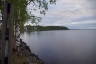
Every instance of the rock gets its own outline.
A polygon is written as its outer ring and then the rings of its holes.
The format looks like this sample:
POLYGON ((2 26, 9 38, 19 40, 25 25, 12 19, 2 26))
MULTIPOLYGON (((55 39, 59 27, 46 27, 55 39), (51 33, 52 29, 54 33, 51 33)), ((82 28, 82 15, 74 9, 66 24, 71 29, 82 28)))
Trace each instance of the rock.
POLYGON ((13 64, 44 64, 44 63, 38 56, 31 52, 30 47, 29 49, 29 45, 28 47, 27 44, 20 39, 20 44, 21 45, 17 46, 17 50, 15 51, 18 51, 13 54, 14 55, 13 57, 14 61, 13 59, 13 64))

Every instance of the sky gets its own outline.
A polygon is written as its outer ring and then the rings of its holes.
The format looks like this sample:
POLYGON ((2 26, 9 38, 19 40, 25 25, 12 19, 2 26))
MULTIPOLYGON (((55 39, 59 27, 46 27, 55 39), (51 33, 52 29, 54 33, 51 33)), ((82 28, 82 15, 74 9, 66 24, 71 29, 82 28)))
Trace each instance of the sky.
POLYGON ((46 14, 46 15, 42 17, 42 22, 41 20, 40 25, 47 26, 65 26, 71 29, 96 29, 96 14, 95 16, 96 12, 96 8, 95 3, 96 5, 96 0, 57 0, 56 5, 51 5, 50 4, 49 9, 46 14))

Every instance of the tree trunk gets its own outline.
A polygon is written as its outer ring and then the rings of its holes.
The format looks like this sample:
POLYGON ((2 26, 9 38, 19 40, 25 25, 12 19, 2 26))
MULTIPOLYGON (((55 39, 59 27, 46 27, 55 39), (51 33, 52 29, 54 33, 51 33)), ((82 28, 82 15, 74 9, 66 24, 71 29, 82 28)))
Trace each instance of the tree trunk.
POLYGON ((13 18, 14 14, 14 10, 12 4, 6 1, 3 1, 2 6, 3 4, 2 17, 3 22, 2 25, 2 33, 1 31, 2 35, 2 41, 1 39, 2 43, 1 51, 2 49, 1 56, 1 64, 13 64, 11 63, 12 61, 12 49, 13 47, 12 46, 15 41, 14 40, 14 16, 13 18), (7 61, 8 61, 8 62, 7 63, 7 61))
POLYGON ((3 23, 2 21, 2 26, 1 30, 2 28, 1 35, 2 33, 1 42, 1 64, 4 64, 5 52, 5 40, 6 34, 5 36, 6 28, 7 17, 6 8, 6 2, 4 0, 2 3, 3 10, 2 11, 2 17, 3 23))
POLYGON ((11 8, 10 9, 11 11, 10 12, 9 21, 8 19, 9 24, 8 22, 9 26, 9 42, 8 49, 9 49, 8 52, 9 50, 8 57, 8 62, 9 60, 8 64, 12 64, 12 56, 13 44, 15 43, 14 36, 15 38, 14 33, 14 8, 12 4, 10 3, 11 8))

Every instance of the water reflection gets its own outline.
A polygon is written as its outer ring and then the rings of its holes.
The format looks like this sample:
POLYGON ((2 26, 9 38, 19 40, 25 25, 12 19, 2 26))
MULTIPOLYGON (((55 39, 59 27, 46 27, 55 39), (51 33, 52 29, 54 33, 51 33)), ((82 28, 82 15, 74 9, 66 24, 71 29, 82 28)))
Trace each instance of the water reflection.
POLYGON ((70 30, 66 31, 48 31, 34 32, 30 33, 30 35, 27 34, 29 33, 24 33, 23 38, 24 41, 28 43, 28 44, 31 48, 32 51, 39 55, 39 57, 43 59, 46 63, 47 64, 96 64, 96 38, 95 40, 96 36, 96 30, 70 30))

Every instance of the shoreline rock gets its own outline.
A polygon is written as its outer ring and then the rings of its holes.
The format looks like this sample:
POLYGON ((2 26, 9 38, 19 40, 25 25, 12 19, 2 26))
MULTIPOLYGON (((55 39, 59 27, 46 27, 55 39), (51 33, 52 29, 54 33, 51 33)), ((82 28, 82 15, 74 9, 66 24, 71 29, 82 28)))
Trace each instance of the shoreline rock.
POLYGON ((13 56, 13 64, 45 64, 36 54, 32 53, 29 47, 26 43, 21 40, 23 39, 20 39, 20 43, 17 47, 17 48, 12 51, 14 51, 13 56))

